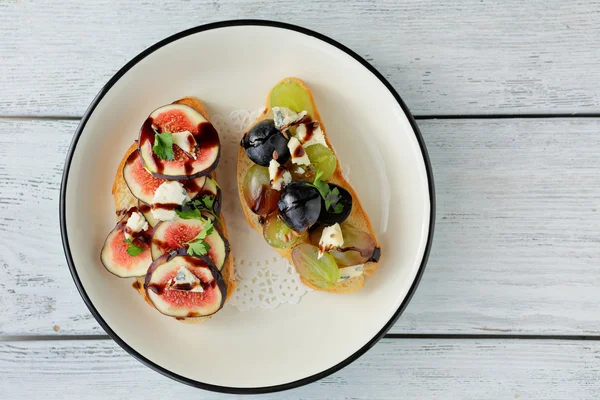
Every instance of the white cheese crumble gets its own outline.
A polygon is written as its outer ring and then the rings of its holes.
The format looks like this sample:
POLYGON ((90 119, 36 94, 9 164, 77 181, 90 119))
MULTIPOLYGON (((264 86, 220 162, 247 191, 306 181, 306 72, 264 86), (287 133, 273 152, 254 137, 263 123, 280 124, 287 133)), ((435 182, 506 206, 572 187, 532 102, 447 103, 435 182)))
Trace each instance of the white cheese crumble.
POLYGON ((319 246, 318 258, 321 258, 325 252, 328 252, 343 245, 344 242, 342 232, 339 223, 334 224, 334 225, 324 228, 321 238, 319 242, 319 246))
POLYGON ((339 269, 340 277, 337 282, 339 282, 360 276, 363 274, 364 266, 364 264, 358 264, 360 265, 348 266, 350 267, 341 268, 339 269))
POLYGON ((132 234, 148 229, 148 223, 142 214, 138 212, 133 212, 128 219, 126 224, 126 228, 124 232, 125 238, 132 240, 133 238, 132 234))
POLYGON ((288 147, 291 155, 292 163, 302 165, 310 165, 310 161, 308 156, 305 151, 302 145, 296 137, 291 137, 288 143, 288 147), (297 152, 300 152, 302 155, 298 157, 294 157, 297 152), (298 150, 300 147, 301 151, 298 150))
POLYGON ((194 159, 196 159, 195 149, 197 144, 195 139, 192 133, 186 130, 181 132, 172 133, 172 140, 173 144, 178 146, 185 152, 190 155, 194 159))
POLYGON ((295 173, 296 173, 300 175, 307 173, 305 172, 307 171, 303 168, 298 166, 297 168, 296 166, 295 173))
POLYGON ((193 292, 203 292, 204 290, 199 279, 187 268, 185 266, 181 266, 174 278, 167 282, 166 287, 167 290, 185 290, 184 287, 187 286, 194 286, 188 291, 193 292))
POLYGON ((269 166, 269 173, 272 189, 279 191, 283 188, 282 187, 288 184, 292 181, 292 177, 290 172, 283 167, 275 160, 271 160, 269 166))
POLYGON ((170 205, 174 204, 181 205, 189 201, 190 199, 186 191, 180 182, 176 181, 166 181, 158 187, 154 195, 152 203, 152 215, 157 219, 163 221, 170 221, 176 218, 176 214, 174 210, 161 207, 161 205, 170 205))
POLYGON ((296 122, 300 120, 307 115, 307 111, 303 111, 299 113, 297 113, 290 109, 285 107, 272 107, 273 112, 275 127, 279 129, 282 127, 287 126, 296 122))
POLYGON ((328 147, 322 129, 318 125, 312 129, 312 135, 308 137, 306 124, 300 124, 296 129, 296 136, 305 148, 311 145, 318 144, 328 147))

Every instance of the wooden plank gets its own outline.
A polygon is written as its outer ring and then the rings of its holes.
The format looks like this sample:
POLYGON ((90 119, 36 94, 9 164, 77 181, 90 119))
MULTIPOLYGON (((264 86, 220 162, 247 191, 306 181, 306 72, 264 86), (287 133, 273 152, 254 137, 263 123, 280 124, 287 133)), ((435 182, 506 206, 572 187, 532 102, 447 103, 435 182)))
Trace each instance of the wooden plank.
POLYGON ((542 3, 508 0, 501 3, 466 0, 450 2, 353 0, 344 2, 281 0, 274 7, 271 2, 258 0, 240 0, 224 2, 161 0, 135 2, 93 1, 84 4, 77 0, 39 1, 9 1, 0 3, 0 85, 0 115, 59 115, 80 116, 105 82, 122 66, 142 50, 165 37, 187 28, 213 21, 241 18, 262 18, 289 22, 319 31, 345 44, 373 63, 401 94, 414 113, 421 115, 459 114, 600 112, 600 6, 599 2, 550 0, 542 3))
MULTIPOLYGON (((420 121, 435 171, 438 202, 437 226, 432 255, 421 285, 404 315, 391 331, 398 333, 485 333, 594 335, 599 333, 600 276, 598 270, 600 243, 598 239, 600 184, 597 173, 597 155, 600 150, 600 119, 486 119, 482 120, 438 120, 420 121)), ((104 333, 90 315, 76 291, 65 262, 59 236, 58 217, 58 193, 64 157, 77 121, 61 121, 0 119, 0 263, 4 272, 0 288, 0 335, 49 335, 62 334, 99 334, 104 333)))
MULTIPOLYGON (((316 383, 286 392, 285 399, 396 399, 400 398, 491 399, 596 399, 600 388, 598 377, 600 343, 587 341, 451 340, 418 339, 414 340, 383 340, 360 359, 346 368, 316 383)), ((80 399, 129 398, 134 392, 136 398, 183 398, 224 399, 232 396, 203 391, 177 383, 145 367, 109 340, 90 340, 86 341, 50 341, 0 342, 0 389, 6 398, 18 398, 22 397, 52 399, 76 398, 80 399)), ((280 393, 259 397, 266 399, 281 399, 280 393)))
POLYGON ((63 327, 66 332, 91 333, 104 333, 83 303, 71 278, 62 249, 59 225, 59 191, 65 157, 73 134, 77 125, 76 121, 0 120, 0 127, 8 129, 0 134, 0 262, 5 278, 0 280, 0 308, 11 311, 0 313, 0 334, 34 334, 55 333, 63 327))
POLYGON ((600 184, 597 161, 600 148, 600 119, 529 120, 474 120, 420 121, 433 165, 437 198, 437 217, 433 251, 423 280, 404 316, 394 327, 394 331, 535 333, 560 334, 600 334, 600 324, 593 315, 600 311, 598 261, 600 257, 600 184))

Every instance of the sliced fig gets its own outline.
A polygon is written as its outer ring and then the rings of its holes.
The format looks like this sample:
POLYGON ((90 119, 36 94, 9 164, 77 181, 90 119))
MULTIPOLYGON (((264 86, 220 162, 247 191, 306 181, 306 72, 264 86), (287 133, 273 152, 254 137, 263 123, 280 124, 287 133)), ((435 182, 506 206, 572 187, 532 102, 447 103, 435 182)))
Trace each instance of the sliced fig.
POLYGON ((139 211, 143 214, 146 220, 153 229, 160 221, 154 217, 154 216, 151 211, 151 206, 145 203, 144 203, 140 200, 138 200, 138 207, 139 211))
POLYGON ((171 104, 161 107, 152 112, 141 128, 138 142, 142 163, 151 174, 159 178, 175 180, 183 180, 192 179, 208 174, 216 168, 220 154, 220 143, 218 134, 213 125, 209 122, 198 112, 191 107, 181 104, 171 104), (174 154, 174 160, 165 160, 160 158, 154 153, 153 148, 156 133, 162 133, 167 132, 174 133, 188 131, 192 134, 196 142, 194 157, 187 153, 176 145, 172 147, 174 154))
POLYGON ((212 210, 216 215, 220 215, 222 204, 222 192, 220 188, 214 179, 207 177, 203 187, 200 191, 195 197, 190 197, 194 200, 201 200, 205 196, 209 196, 213 199, 212 204, 212 210))
MULTIPOLYGON (((174 250, 189 247, 185 243, 193 240, 204 228, 203 221, 196 219, 178 219, 173 221, 164 221, 156 225, 153 232, 151 248, 152 258, 155 260, 161 256, 174 250)), ((204 239, 206 243, 210 246, 207 256, 211 259, 219 270, 221 270, 229 255, 229 244, 218 227, 215 224, 213 232, 204 239)))
POLYGON ((215 196, 217 196, 220 189, 219 188, 215 180, 211 178, 207 178, 203 188, 202 187, 201 194, 205 194, 215 196))
POLYGON ((119 221, 114 229, 109 234, 101 251, 101 259, 102 263, 108 271, 117 276, 123 278, 144 276, 152 262, 150 247, 150 237, 152 229, 150 227, 145 231, 139 232, 133 239, 131 244, 126 242, 125 233, 125 227, 128 219, 132 212, 138 210, 134 207, 119 221), (135 255, 140 250, 130 250, 131 254, 127 251, 129 247, 134 247, 138 249, 143 249, 140 253, 135 255))
POLYGON ((202 317, 214 314, 223 307, 226 297, 227 289, 221 274, 208 257, 202 257, 188 256, 185 249, 180 249, 171 253, 163 255, 154 261, 148 270, 144 286, 147 296, 159 312, 172 317, 183 318, 202 317))
MULTIPOLYGON (((146 170, 143 165, 138 152, 133 152, 128 158, 123 169, 123 176, 131 193, 138 199, 147 204, 151 204, 155 193, 158 187, 167 180, 155 177, 146 170)), ((188 192, 188 196, 191 198, 197 195, 202 189, 205 183, 206 177, 203 176, 182 182, 184 189, 188 192)))

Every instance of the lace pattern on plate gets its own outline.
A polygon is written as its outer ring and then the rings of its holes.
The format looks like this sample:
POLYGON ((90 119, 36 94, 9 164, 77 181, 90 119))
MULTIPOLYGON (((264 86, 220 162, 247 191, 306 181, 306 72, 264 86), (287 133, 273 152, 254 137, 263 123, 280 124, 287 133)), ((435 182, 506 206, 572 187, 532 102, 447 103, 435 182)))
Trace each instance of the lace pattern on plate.
MULTIPOLYGON (((238 199, 237 184, 235 179, 220 179, 219 183, 224 195, 223 211, 227 218, 227 225, 230 244, 233 250, 234 264, 236 273, 237 287, 228 304, 237 308, 242 311, 257 307, 264 308, 274 308, 282 304, 297 304, 302 296, 311 290, 302 283, 294 267, 284 258, 278 255, 246 222, 238 199)), ((240 139, 251 123, 265 110, 261 109, 253 112, 242 110, 233 111, 229 116, 214 115, 210 120, 219 133, 221 142, 222 152, 219 170, 219 175, 231 177, 236 176, 237 155, 239 147, 240 139)))

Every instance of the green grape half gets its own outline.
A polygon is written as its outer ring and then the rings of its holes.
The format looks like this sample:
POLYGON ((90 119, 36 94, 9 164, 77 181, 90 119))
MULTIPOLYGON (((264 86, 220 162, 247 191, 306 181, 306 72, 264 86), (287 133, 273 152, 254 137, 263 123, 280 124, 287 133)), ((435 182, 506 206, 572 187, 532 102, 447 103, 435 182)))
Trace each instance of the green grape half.
POLYGON ((315 286, 324 289, 329 288, 336 284, 340 277, 339 269, 334 258, 326 252, 319 260, 318 255, 318 247, 307 244, 300 244, 293 249, 292 254, 293 263, 296 269, 303 279, 315 286))
MULTIPOLYGON (((347 223, 342 223, 341 227, 344 244, 341 247, 330 251, 329 253, 340 267, 344 267, 357 265, 365 263, 373 256, 375 249, 375 242, 367 232, 355 228, 347 223)), ((315 245, 319 243, 323 229, 321 226, 310 233, 310 242, 315 245)))
POLYGON ((267 167, 263 167, 259 165, 253 165, 247 172, 243 184, 243 193, 244 199, 249 208, 256 214, 263 216, 266 216, 277 208, 277 204, 279 197, 279 192, 272 189, 270 182, 269 172, 267 167))
POLYGON ((296 82, 289 79, 278 84, 272 89, 270 97, 270 107, 286 107, 298 113, 305 110, 311 118, 315 118, 311 100, 309 93, 301 86, 296 82))
POLYGON ((311 163, 315 166, 315 170, 323 173, 321 177, 322 181, 331 178, 336 169, 337 165, 337 159, 335 155, 332 150, 325 146, 321 144, 316 144, 308 146, 304 149, 311 163))
POLYGON ((281 249, 289 247, 295 243, 298 239, 298 235, 290 228, 278 217, 277 213, 269 215, 263 225, 263 235, 268 244, 273 247, 281 249))

